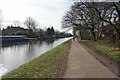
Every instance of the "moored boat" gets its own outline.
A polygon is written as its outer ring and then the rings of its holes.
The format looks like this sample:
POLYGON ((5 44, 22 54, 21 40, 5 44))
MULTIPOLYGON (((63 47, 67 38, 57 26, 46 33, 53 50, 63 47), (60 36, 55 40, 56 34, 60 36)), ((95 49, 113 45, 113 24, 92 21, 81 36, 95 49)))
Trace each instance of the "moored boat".
POLYGON ((0 41, 5 42, 10 42, 21 41, 25 41, 29 39, 25 36, 23 35, 16 35, 14 36, 0 36, 0 41))

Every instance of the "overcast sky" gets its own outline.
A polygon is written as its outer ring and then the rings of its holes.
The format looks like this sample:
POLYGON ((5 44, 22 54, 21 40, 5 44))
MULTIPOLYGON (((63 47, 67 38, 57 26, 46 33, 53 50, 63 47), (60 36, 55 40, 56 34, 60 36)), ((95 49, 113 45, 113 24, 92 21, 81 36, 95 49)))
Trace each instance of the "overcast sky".
POLYGON ((70 7, 72 4, 72 0, 0 0, 0 10, 2 10, 3 20, 4 18, 3 23, 5 25, 9 25, 13 24, 13 21, 18 20, 22 23, 24 22, 27 17, 31 17, 39 23, 39 27, 42 28, 46 28, 50 26, 52 26, 56 29, 58 30, 62 30, 61 27, 61 22, 62 18, 66 11, 68 11, 70 7))

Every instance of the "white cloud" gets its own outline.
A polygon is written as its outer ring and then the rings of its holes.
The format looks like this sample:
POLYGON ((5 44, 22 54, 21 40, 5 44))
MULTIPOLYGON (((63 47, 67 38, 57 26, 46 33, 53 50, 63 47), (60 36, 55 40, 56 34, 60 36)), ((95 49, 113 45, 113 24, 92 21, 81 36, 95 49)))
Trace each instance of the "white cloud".
POLYGON ((47 0, 49 1, 45 0, 0 0, 0 9, 2 10, 4 17, 4 22, 12 24, 11 22, 15 20, 20 20, 21 22, 25 20, 27 16, 28 18, 29 16, 33 18, 39 23, 41 27, 46 26, 46 27, 53 26, 57 29, 61 29, 61 19, 64 14, 66 11, 67 9, 68 11, 70 4, 71 6, 71 2, 68 1, 70 0, 47 0))

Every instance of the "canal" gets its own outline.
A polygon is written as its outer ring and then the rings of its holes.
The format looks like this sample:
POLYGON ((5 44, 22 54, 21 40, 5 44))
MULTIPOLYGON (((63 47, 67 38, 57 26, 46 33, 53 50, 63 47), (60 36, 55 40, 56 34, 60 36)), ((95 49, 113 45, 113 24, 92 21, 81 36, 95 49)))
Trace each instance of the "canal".
POLYGON ((54 40, 50 41, 52 40, 48 41, 50 40, 46 41, 31 41, 23 43, 12 45, 5 46, 0 48, 0 77, 3 73, 4 74, 14 69, 27 62, 40 55, 53 48, 68 40, 69 39, 71 38, 63 38, 61 39, 54 40))

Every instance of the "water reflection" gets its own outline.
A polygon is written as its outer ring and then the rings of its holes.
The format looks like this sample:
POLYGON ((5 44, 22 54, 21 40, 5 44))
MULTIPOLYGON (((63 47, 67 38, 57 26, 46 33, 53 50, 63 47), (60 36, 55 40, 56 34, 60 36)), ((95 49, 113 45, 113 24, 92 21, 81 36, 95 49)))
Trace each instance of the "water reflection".
POLYGON ((18 45, 23 45, 27 43, 28 42, 12 42, 10 43, 3 43, 2 42, 1 47, 6 47, 18 45))
POLYGON ((1 76, 7 72, 7 70, 4 66, 3 68, 3 56, 1 52, 1 46, 0 49, 0 79, 1 77, 1 76))
POLYGON ((28 61, 29 61, 37 56, 42 54, 50 49, 51 49, 56 46, 60 44, 69 39, 71 38, 63 38, 65 39, 54 40, 38 41, 32 41, 26 42, 19 44, 21 43, 17 44, 19 43, 12 45, 5 45, 2 47, 1 47, 0 51, 1 49, 0 58, 0 65, 1 63, 0 70, 0 74, 1 76, 2 72, 4 72, 12 70, 25 63, 28 61))
POLYGON ((46 39, 48 40, 44 40, 46 41, 48 45, 53 43, 54 41, 54 39, 46 39))

